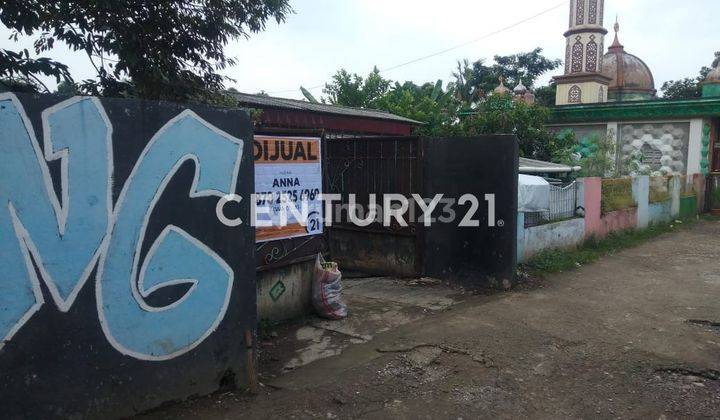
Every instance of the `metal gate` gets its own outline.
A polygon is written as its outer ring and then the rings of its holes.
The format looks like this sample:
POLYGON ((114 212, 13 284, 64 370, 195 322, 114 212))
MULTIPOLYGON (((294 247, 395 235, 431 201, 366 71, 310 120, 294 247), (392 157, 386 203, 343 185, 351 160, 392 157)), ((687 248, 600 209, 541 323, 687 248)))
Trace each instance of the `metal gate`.
MULTIPOLYGON (((382 206, 383 194, 401 194, 412 200, 411 194, 421 192, 422 182, 420 159, 420 142, 418 137, 352 137, 327 139, 325 145, 325 193, 342 195, 341 201, 333 206, 333 225, 328 228, 329 240, 332 257, 348 269, 371 273, 409 277, 419 275, 422 267, 420 241, 421 232, 414 220, 408 220, 408 226, 401 226, 394 220, 390 226, 384 226, 381 220, 377 220, 365 227, 360 227, 350 222, 348 215, 349 195, 354 194, 358 205, 367 210, 372 193, 377 197, 376 203, 382 206)), ((363 219, 365 214, 359 214, 363 219)))

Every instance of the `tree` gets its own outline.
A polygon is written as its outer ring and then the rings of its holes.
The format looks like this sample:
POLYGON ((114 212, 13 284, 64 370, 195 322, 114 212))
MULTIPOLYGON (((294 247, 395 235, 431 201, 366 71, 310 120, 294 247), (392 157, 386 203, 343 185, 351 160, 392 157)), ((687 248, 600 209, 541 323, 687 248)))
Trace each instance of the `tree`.
POLYGON ((483 62, 482 60, 477 61, 472 68, 467 58, 461 61, 458 61, 456 70, 452 74, 455 80, 453 84, 453 90, 456 98, 459 102, 467 104, 475 103, 485 96, 486 92, 480 90, 477 84, 477 79, 474 70, 474 66, 478 65, 481 66, 483 62))
POLYGON ((537 48, 532 51, 508 56, 494 56, 495 65, 494 68, 496 72, 505 77, 512 86, 516 85, 521 81, 528 88, 533 88, 538 78, 547 72, 557 69, 563 62, 558 59, 552 60, 547 58, 542 55, 542 48, 537 48))
POLYGON ((663 98, 668 99, 687 99, 698 98, 702 96, 702 84, 712 69, 720 65, 720 51, 714 53, 714 60, 711 67, 704 66, 700 69, 699 76, 695 78, 686 78, 678 80, 671 80, 664 83, 661 88, 663 98))
POLYGON ((521 156, 543 160, 552 160, 555 151, 552 147, 553 134, 546 127, 551 111, 547 108, 537 104, 528 104, 523 101, 515 101, 511 95, 492 95, 482 102, 476 112, 462 121, 462 132, 468 135, 495 134, 515 134, 518 138, 521 156))
POLYGON ((332 78, 332 82, 325 85, 323 92, 328 95, 328 101, 332 104, 352 107, 365 108, 373 108, 373 103, 387 93, 392 82, 382 77, 376 66, 371 73, 365 78, 357 74, 350 74, 344 69, 339 70, 332 78))
POLYGON ((561 66, 561 60, 552 60, 542 56, 542 48, 537 48, 533 51, 506 56, 494 56, 495 65, 487 66, 483 60, 479 60, 470 65, 468 60, 459 61, 457 65, 457 71, 453 73, 458 99, 467 104, 472 104, 488 96, 499 84, 499 78, 504 77, 507 86, 511 88, 521 82, 528 88, 533 88, 538 78, 545 73, 561 66))
POLYGON ((79 92, 79 88, 76 84, 71 81, 64 80, 58 84, 56 92, 57 94, 69 96, 77 95, 79 92))
POLYGON ((609 132, 605 135, 595 133, 586 138, 582 139, 576 150, 581 157, 579 164, 582 168, 579 175, 583 177, 616 177, 620 175, 620 172, 616 166, 613 157, 615 154, 615 133, 609 132))
MULTIPOLYGON (((178 100, 201 99, 222 90, 225 78, 217 72, 235 64, 236 60, 225 55, 224 48, 229 41, 263 30, 268 20, 284 21, 286 15, 292 12, 287 0, 234 0, 212 1, 170 0, 83 0, 26 0, 5 3, 0 8, 0 21, 18 35, 38 36, 34 46, 36 54, 40 54, 53 48, 57 40, 77 51, 84 51, 97 71, 98 81, 85 81, 80 86, 84 93, 112 95, 137 95, 145 98, 178 100)), ((0 77, 10 77, 19 72, 33 78, 38 74, 51 74, 70 81, 66 66, 41 58, 44 67, 37 70, 32 62, 23 63, 17 53, 3 50, 3 55, 14 57, 9 69, 0 65, 0 77)))
POLYGON ((535 99, 537 104, 547 107, 551 107, 555 105, 556 101, 557 86, 553 81, 549 85, 536 88, 535 91, 535 99))
POLYGON ((664 83, 661 88, 663 98, 668 99, 688 99, 701 97, 702 93, 702 88, 700 84, 705 78, 685 78, 677 81, 673 80, 664 83))
MULTIPOLYGON (((35 59, 31 58, 28 51, 17 52, 0 49, 0 85, 4 85, 7 90, 35 92, 40 91, 50 92, 37 76, 39 74, 55 77, 57 82, 71 79, 67 66, 47 58, 39 58, 35 59)), ((0 9, 0 17, 2 12, 5 9, 0 9)))
POLYGON ((415 129, 417 135, 431 135, 438 136, 457 135, 461 134, 461 128, 457 123, 458 104, 452 90, 443 90, 442 81, 438 80, 435 84, 429 83, 419 86, 411 82, 397 83, 391 88, 389 92, 375 102, 375 108, 424 123, 424 125, 415 129))

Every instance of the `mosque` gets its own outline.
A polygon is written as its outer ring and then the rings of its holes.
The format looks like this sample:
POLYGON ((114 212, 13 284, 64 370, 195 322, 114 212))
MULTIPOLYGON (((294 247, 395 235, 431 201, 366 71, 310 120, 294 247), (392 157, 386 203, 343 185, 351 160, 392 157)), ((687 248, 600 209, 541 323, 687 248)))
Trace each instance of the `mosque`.
POLYGON ((569 30, 565 32, 566 50, 564 74, 554 78, 557 85, 556 107, 553 108, 552 125, 554 129, 571 129, 579 140, 594 134, 611 137, 616 144, 616 163, 621 170, 631 158, 636 159, 640 156, 640 169, 645 173, 673 175, 720 174, 720 65, 712 71, 704 82, 702 98, 682 100, 669 100, 658 98, 653 72, 641 58, 628 52, 620 40, 620 25, 616 22, 614 26, 614 40, 605 52, 605 38, 608 33, 604 26, 604 0, 570 0, 569 30))

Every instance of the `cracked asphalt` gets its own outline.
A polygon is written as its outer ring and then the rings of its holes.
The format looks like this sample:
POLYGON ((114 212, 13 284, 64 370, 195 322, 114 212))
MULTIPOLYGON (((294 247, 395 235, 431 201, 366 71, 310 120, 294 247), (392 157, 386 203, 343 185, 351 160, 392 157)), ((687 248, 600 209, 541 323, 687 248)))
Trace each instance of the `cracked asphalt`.
MULTIPOLYGON (((410 418, 614 418, 670 419, 675 418, 720 418, 720 222, 701 222, 634 248, 623 251, 575 271, 553 275, 507 293, 486 296, 465 295, 430 311, 398 306, 392 313, 405 314, 405 322, 356 334, 354 342, 333 347, 331 339, 316 340, 336 350, 288 369, 279 368, 300 349, 276 353, 276 363, 261 367, 263 384, 256 395, 238 392, 221 394, 173 405, 142 416, 148 418, 410 418)), ((297 343, 284 336, 289 330, 280 330, 277 340, 291 347, 297 343)), ((354 317, 359 329, 364 325, 362 317, 354 317)), ((304 334, 317 338, 307 329, 304 334)))

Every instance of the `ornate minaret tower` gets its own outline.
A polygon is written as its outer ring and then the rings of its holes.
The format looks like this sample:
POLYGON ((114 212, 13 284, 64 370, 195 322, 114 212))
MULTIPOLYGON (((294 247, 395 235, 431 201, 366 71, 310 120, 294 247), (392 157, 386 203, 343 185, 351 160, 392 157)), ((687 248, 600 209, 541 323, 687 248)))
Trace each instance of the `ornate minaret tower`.
POLYGON ((570 0, 570 15, 569 30, 565 33, 566 43, 565 74, 554 78, 557 84, 556 105, 607 102, 608 83, 613 80, 602 75, 602 62, 604 54, 604 37, 608 31, 603 27, 604 15, 604 0, 570 0))

